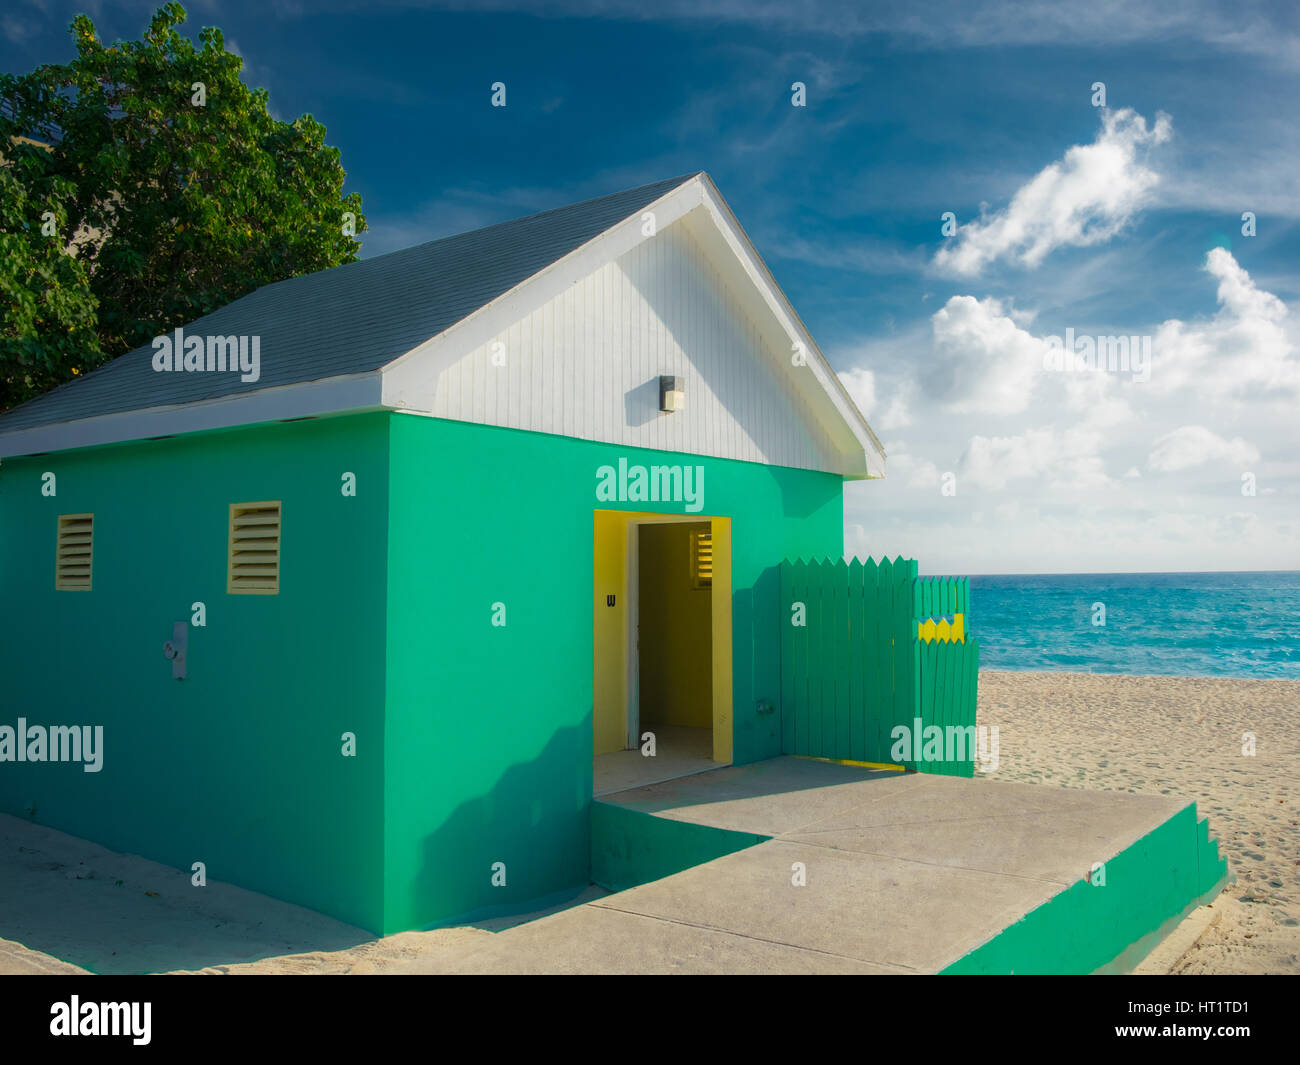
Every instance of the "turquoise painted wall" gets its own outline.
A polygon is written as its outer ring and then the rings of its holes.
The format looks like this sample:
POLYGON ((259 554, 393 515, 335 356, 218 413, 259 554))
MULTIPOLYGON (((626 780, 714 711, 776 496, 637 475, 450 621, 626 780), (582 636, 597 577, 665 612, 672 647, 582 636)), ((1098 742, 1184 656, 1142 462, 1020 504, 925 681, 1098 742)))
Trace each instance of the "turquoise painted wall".
POLYGON ((208 876, 308 906, 372 930, 382 927, 383 733, 388 415, 378 414, 265 426, 18 459, 0 465, 0 724, 103 724, 104 767, 89 774, 76 765, 0 763, 0 809, 47 825, 182 869, 205 861, 208 876), (228 504, 265 499, 283 500, 281 590, 275 597, 226 594, 228 504), (95 513, 93 591, 55 592, 53 571, 57 514, 87 511, 95 513), (194 601, 206 604, 207 626, 189 631, 189 678, 175 681, 162 649, 174 621, 188 620, 194 601), (342 758, 340 735, 357 733, 358 757, 342 758), (57 497, 40 494, 44 471, 57 474, 57 497), (357 497, 341 495, 343 472, 358 476, 357 497))
POLYGON ((0 763, 0 810, 180 868, 205 861, 208 876, 307 906, 371 930, 391 932, 514 907, 587 883, 589 875, 592 731, 592 511, 600 508, 685 513, 684 504, 597 501, 596 469, 616 462, 704 466, 704 514, 733 519, 733 744, 737 764, 780 754, 779 719, 756 714, 757 699, 779 703, 778 564, 783 557, 838 556, 842 550, 842 484, 834 475, 626 448, 473 424, 379 413, 240 429, 5 461, 0 471, 0 722, 105 726, 105 769, 94 775, 76 765, 0 763), (282 577, 277 596, 230 596, 225 591, 228 505, 262 499, 283 500, 282 577), (52 572, 57 514, 95 513, 94 591, 55 592, 52 572), (206 604, 207 626, 190 630, 189 679, 174 681, 161 647, 197 600, 206 604), (341 756, 341 734, 357 734, 357 758, 341 756), (41 496, 43 472, 57 474, 58 496, 41 496), (357 497, 341 495, 343 472, 357 475, 357 497), (505 862, 505 887, 492 886, 495 862, 505 862), (505 606, 505 626, 491 625, 496 602, 505 606))
POLYGON ((778 565, 782 559, 843 554, 842 482, 837 476, 689 455, 647 451, 536 433, 396 414, 391 423, 385 826, 385 931, 391 932, 508 907, 588 882, 592 738, 592 511, 598 508, 686 513, 684 504, 598 501, 596 471, 602 464, 679 464, 705 467, 703 514, 733 518, 733 592, 734 761, 741 764, 780 754, 780 720, 755 713, 759 698, 779 706, 778 565), (505 863, 505 886, 492 886, 493 864, 505 863), (493 603, 505 604, 505 626, 493 626, 493 603))

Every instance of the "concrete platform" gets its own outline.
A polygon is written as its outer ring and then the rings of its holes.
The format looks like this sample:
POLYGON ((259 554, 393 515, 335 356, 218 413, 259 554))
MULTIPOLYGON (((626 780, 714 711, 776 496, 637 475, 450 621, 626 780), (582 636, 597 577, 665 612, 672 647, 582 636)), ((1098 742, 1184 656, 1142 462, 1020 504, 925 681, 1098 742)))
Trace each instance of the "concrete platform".
MULTIPOLYGON (((458 972, 785 972, 933 973, 956 966, 955 971, 1087 971, 1131 968, 1219 876, 1197 850, 1194 807, 1165 797, 1081 791, 950 777, 873 771, 795 758, 781 758, 749 766, 726 768, 609 795, 601 801, 647 817, 771 839, 503 933, 453 964, 458 972), (1103 887, 1088 882, 1095 862, 1115 870, 1103 887), (794 883, 800 865, 805 883, 794 883)), ((627 819, 609 822, 625 836, 627 819)))
POLYGON ((712 729, 665 726, 654 726, 657 741, 655 757, 645 757, 638 749, 619 751, 596 755, 593 760, 593 794, 598 798, 617 792, 720 768, 712 759, 712 729))
POLYGON ((0 814, 0 913, 0 971, 146 972, 173 969, 238 972, 639 973, 861 973, 1130 971, 1197 904, 1216 894, 1228 872, 1193 805, 1161 797, 878 772, 791 757, 629 789, 593 804, 593 871, 628 888, 603 895, 595 887, 560 911, 380 939, 304 910, 223 884, 192 891, 188 873, 110 852, 87 842, 0 814), (1105 863, 1105 886, 1087 880, 1094 861, 1105 863), (803 867, 803 886, 793 883, 796 864, 803 867))

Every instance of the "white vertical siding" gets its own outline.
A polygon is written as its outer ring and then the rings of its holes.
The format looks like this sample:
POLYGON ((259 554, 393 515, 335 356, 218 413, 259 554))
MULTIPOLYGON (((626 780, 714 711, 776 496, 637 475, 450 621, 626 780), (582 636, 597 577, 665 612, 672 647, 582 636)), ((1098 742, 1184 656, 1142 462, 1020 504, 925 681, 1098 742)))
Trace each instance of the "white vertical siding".
POLYGON ((838 471, 841 463, 829 438, 794 388, 792 374, 809 371, 792 367, 786 338, 765 330, 747 316, 684 223, 678 222, 581 280, 495 337, 505 345, 505 366, 493 366, 491 340, 446 367, 437 378, 432 415, 660 450, 716 456, 800 468, 838 471), (671 374, 685 378, 686 409, 669 415, 658 412, 658 375, 671 374))

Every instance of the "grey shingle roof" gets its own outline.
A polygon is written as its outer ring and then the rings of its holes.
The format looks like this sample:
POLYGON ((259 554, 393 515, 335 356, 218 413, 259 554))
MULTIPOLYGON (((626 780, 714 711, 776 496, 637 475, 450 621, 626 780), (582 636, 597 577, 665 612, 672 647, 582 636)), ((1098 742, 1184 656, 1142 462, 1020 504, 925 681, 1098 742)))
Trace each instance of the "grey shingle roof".
POLYGON ((153 349, 149 344, 123 355, 95 371, 0 415, 0 433, 158 406, 184 404, 278 386, 376 370, 473 313, 497 297, 695 176, 686 175, 265 286, 184 327, 187 335, 260 335, 261 374, 258 382, 242 382, 237 372, 161 373, 152 368, 153 349))

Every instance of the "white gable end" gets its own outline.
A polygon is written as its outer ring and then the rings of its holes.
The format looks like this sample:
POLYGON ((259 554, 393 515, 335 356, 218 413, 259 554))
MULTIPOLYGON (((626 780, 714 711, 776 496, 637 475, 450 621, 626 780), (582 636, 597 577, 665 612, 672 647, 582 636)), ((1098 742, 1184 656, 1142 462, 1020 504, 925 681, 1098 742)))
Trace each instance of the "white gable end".
MULTIPOLYGON (((618 444, 832 472, 848 478, 884 476, 884 450, 706 174, 659 185, 669 190, 604 230, 585 229, 586 241, 548 261, 548 249, 565 234, 550 212, 520 220, 514 228, 488 227, 491 261, 448 259, 429 277, 429 254, 444 242, 417 247, 415 272, 386 278, 389 285, 405 283, 402 308, 422 312, 413 318, 432 326, 439 303, 413 308, 426 290, 452 300, 458 288, 444 283, 463 268, 470 290, 492 288, 493 269, 516 264, 512 256, 536 256, 541 268, 460 317, 442 317, 453 324, 382 365, 334 351, 334 376, 301 376, 251 391, 218 391, 203 398, 85 411, 0 434, 0 455, 25 454, 263 422, 378 410, 442 417, 618 444), (658 411, 660 375, 685 379, 685 408, 668 415, 658 411)), ((390 308, 383 322, 407 320, 390 308)), ((608 197, 575 207, 607 204, 608 197)))
POLYGON ((775 349, 772 335, 743 306, 734 289, 749 282, 736 267, 726 281, 692 232, 704 208, 699 208, 595 270, 458 359, 406 366, 413 392, 430 398, 427 413, 442 417, 618 444, 842 473, 842 463, 834 443, 796 387, 796 375, 810 373, 808 366, 794 366, 790 350, 775 349), (685 409, 669 414, 659 412, 659 377, 662 373, 685 379, 685 409))

